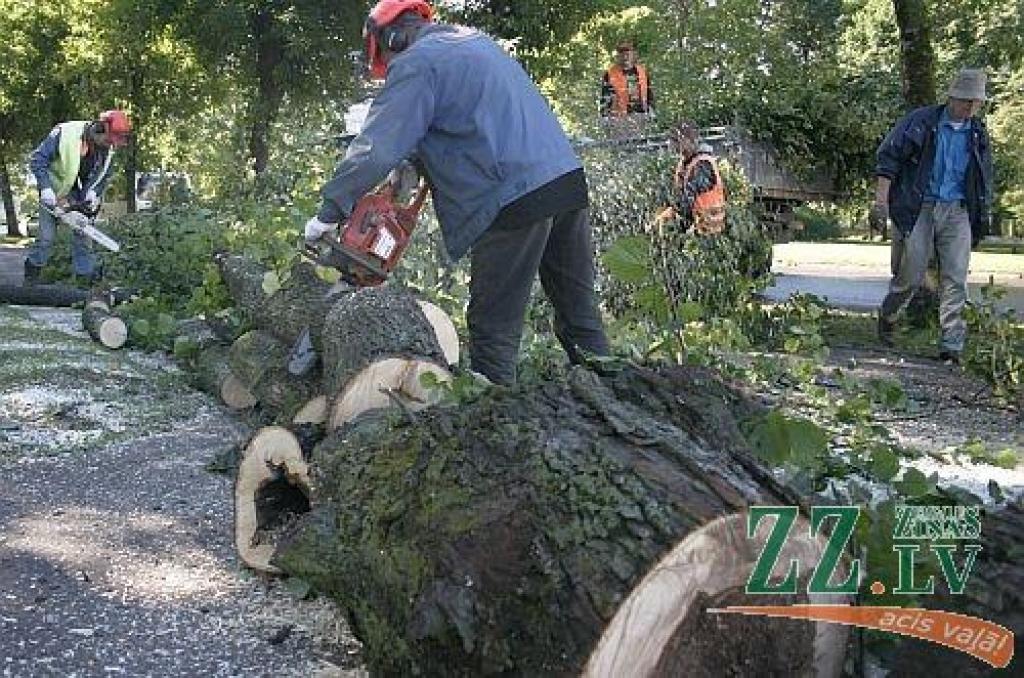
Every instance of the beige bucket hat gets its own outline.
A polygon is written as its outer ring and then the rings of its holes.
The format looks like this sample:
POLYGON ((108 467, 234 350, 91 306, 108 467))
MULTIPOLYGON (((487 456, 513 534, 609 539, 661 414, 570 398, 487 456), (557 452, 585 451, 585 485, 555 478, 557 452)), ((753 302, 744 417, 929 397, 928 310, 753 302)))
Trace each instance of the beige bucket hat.
POLYGON ((964 68, 959 71, 953 80, 948 91, 948 96, 953 98, 986 101, 986 96, 985 90, 986 86, 986 72, 982 69, 978 69, 964 68))

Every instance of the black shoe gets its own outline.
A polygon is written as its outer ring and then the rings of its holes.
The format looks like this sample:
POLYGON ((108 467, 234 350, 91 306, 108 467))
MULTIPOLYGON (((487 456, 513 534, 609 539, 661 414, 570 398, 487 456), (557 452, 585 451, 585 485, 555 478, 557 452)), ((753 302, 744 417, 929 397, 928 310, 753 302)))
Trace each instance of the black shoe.
POLYGON ((960 364, 960 353, 955 351, 943 350, 939 354, 938 359, 945 364, 956 366, 960 364))
POLYGON ((887 347, 894 347, 894 341, 895 323, 887 320, 880 314, 878 317, 877 330, 878 338, 881 344, 887 347))
POLYGON ((24 286, 29 286, 37 284, 39 282, 42 270, 42 266, 35 265, 26 260, 24 263, 24 286))

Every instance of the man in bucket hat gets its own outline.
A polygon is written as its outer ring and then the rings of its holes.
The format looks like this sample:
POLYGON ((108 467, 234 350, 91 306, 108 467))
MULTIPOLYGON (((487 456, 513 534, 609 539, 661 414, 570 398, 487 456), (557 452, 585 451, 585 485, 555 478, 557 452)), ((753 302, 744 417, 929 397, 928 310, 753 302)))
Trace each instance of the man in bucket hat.
POLYGON ((892 277, 889 290, 879 309, 878 328, 880 341, 891 346, 895 320, 922 281, 934 249, 940 265, 939 310, 941 333, 939 358, 948 363, 958 364, 967 334, 963 311, 967 296, 966 282, 971 247, 988 229, 992 196, 993 172, 990 142, 984 124, 975 117, 985 101, 986 73, 980 69, 963 69, 956 75, 948 91, 946 103, 913 110, 892 128, 878 149, 876 171, 877 182, 875 202, 871 209, 872 220, 879 225, 891 218, 896 227, 893 242, 892 277))

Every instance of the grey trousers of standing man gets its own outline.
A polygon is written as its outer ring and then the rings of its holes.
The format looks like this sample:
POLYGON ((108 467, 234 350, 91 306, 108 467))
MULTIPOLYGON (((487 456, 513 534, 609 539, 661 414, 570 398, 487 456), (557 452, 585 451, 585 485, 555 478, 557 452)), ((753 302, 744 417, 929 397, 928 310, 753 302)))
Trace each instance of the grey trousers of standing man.
POLYGON ((963 311, 967 298, 967 282, 971 245, 971 230, 967 209, 959 202, 925 202, 911 232, 907 235, 896 231, 893 244, 894 254, 899 257, 899 262, 893 261, 893 274, 888 293, 881 305, 880 316, 887 321, 893 322, 898 314, 904 309, 918 286, 922 283, 934 248, 940 262, 939 313, 941 331, 940 350, 960 353, 963 349, 966 336, 966 324, 963 318, 963 311))
POLYGON ((470 299, 467 314, 470 342, 469 348, 471 368, 499 384, 514 384, 523 324, 535 277, 539 273, 542 286, 554 308, 555 334, 573 362, 578 364, 584 353, 607 356, 609 349, 595 295, 595 269, 588 211, 583 209, 561 213, 527 225, 505 225, 490 227, 474 245, 471 254, 470 299))

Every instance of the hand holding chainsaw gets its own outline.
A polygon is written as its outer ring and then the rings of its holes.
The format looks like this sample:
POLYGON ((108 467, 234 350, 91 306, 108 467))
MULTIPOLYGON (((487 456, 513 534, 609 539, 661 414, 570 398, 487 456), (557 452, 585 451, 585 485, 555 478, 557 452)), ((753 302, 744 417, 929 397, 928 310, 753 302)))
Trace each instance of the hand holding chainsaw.
POLYGON ((42 207, 60 222, 68 226, 74 231, 80 233, 111 251, 116 252, 120 250, 120 244, 94 226, 95 212, 89 210, 88 206, 83 204, 65 208, 57 204, 51 207, 44 201, 42 207))

